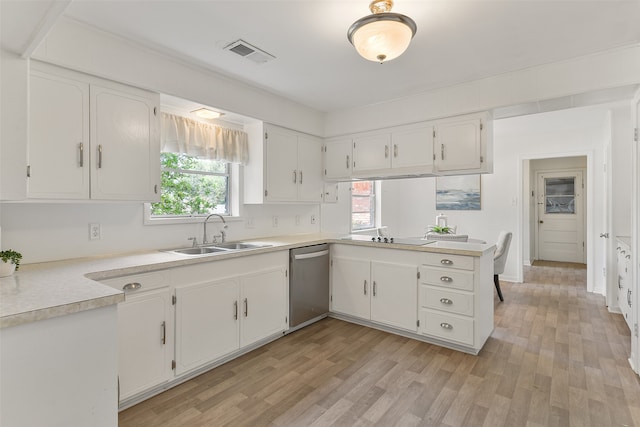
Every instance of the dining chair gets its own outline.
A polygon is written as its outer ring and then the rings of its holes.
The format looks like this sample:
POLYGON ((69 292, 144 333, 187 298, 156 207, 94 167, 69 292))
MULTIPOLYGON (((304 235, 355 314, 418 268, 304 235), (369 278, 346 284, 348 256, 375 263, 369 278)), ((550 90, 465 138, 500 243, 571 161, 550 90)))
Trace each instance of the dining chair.
POLYGON ((512 232, 501 231, 496 244, 496 250, 494 254, 494 282, 500 301, 504 301, 499 282, 499 274, 504 273, 505 266, 512 236, 512 232))

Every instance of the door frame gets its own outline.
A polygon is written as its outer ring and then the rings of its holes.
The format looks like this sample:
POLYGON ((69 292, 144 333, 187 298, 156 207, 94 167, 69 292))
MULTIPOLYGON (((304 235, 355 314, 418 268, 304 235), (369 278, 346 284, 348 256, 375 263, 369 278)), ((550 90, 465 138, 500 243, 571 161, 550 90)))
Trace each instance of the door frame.
POLYGON ((537 153, 518 155, 517 174, 520 183, 518 190, 518 200, 521 201, 517 223, 519 236, 522 236, 516 248, 517 264, 517 276, 518 282, 523 282, 524 250, 525 243, 530 244, 532 236, 529 230, 530 221, 529 206, 529 193, 531 185, 529 177, 530 173, 530 160, 555 158, 585 156, 587 161, 586 171, 587 175, 586 188, 583 197, 586 197, 585 215, 586 231, 585 235, 587 274, 587 292, 593 292, 595 281, 594 271, 595 253, 594 247, 595 241, 593 230, 594 226, 594 177, 595 173, 594 164, 595 150, 581 150, 577 151, 550 153, 537 153))
MULTIPOLYGON (((530 183, 530 187, 535 188, 535 195, 536 201, 540 196, 539 179, 541 174, 542 175, 553 173, 565 173, 568 175, 578 173, 582 174, 582 180, 581 184, 586 184, 585 175, 589 176, 585 168, 567 168, 563 169, 552 169, 535 171, 535 182, 530 183)), ((581 188, 582 193, 580 197, 581 201, 579 207, 582 217, 582 234, 585 245, 583 248, 582 264, 586 262, 587 247, 586 246, 586 221, 585 196, 586 188, 581 188)), ((536 225, 535 231, 533 239, 535 247, 533 257, 536 260, 540 259, 540 246, 539 239, 540 237, 539 226, 536 225)), ((538 204, 536 206, 534 218, 529 219, 538 225, 540 218, 540 208, 538 204)))

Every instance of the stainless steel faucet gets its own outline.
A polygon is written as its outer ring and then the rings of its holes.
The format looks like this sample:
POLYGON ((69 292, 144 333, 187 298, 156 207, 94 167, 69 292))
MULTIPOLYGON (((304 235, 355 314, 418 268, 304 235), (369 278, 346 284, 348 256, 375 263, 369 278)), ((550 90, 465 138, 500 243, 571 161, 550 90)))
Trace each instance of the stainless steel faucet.
MULTIPOLYGON (((206 244, 208 243, 207 238, 207 223, 209 219, 213 216, 217 216, 218 217, 222 220, 223 224, 223 230, 221 230, 221 242, 224 243, 225 241, 226 234, 224 230, 228 227, 227 226, 226 222, 223 216, 219 214, 214 213, 209 215, 208 215, 204 221, 203 229, 204 229, 202 244, 206 244)), ((216 243, 216 237, 218 236, 214 236, 214 243, 216 243)))

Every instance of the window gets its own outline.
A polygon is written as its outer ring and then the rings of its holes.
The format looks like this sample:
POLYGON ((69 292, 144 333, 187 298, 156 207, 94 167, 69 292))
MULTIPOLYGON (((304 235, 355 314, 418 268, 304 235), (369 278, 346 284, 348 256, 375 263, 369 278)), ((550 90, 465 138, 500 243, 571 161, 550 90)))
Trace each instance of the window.
POLYGON ((545 213, 550 214, 555 214, 559 213, 564 214, 575 214, 575 200, 576 196, 575 187, 575 177, 565 177, 561 178, 545 178, 545 213))
POLYGON ((352 183, 351 204, 351 230, 354 231, 365 229, 376 228, 376 200, 375 181, 356 181, 352 183))
POLYGON ((191 157, 183 154, 169 153, 161 153, 161 183, 162 189, 160 202, 151 204, 151 217, 180 217, 202 215, 213 213, 229 214, 229 202, 230 172, 229 163, 221 161, 191 157))

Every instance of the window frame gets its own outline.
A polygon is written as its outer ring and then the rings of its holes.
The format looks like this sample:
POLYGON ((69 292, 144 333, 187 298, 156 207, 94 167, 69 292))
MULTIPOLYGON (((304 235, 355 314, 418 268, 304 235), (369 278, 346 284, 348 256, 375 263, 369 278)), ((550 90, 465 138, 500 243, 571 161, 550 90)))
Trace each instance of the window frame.
POLYGON ((350 204, 350 233, 356 233, 379 228, 381 222, 380 207, 381 209, 380 190, 380 181, 376 180, 362 180, 365 181, 370 181, 372 185, 372 189, 371 194, 367 196, 361 195, 353 195, 353 187, 351 187, 350 204), (353 215, 353 198, 364 198, 366 197, 373 199, 370 204, 371 208, 369 211, 372 215, 372 225, 359 228, 354 228, 353 215))

